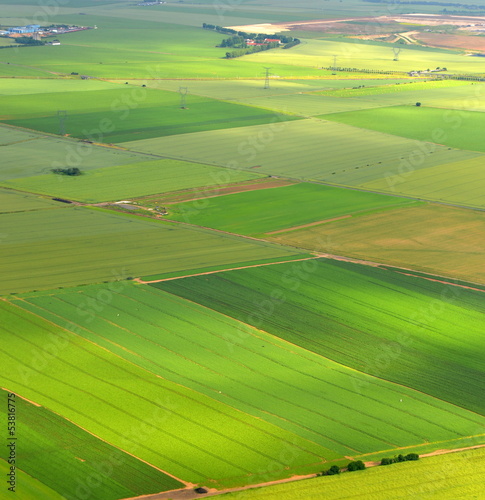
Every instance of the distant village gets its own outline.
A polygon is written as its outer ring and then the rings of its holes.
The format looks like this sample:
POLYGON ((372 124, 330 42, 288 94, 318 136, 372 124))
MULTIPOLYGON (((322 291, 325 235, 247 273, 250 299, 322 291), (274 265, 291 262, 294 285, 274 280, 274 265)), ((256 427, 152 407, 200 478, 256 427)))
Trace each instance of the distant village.
POLYGON ((43 37, 49 37, 62 34, 69 33, 91 29, 97 29, 97 27, 88 27, 72 25, 52 25, 45 27, 43 27, 37 24, 31 24, 23 26, 16 26, 0 28, 0 36, 10 38, 20 43, 23 43, 29 45, 61 45, 60 40, 54 40, 46 42, 41 41, 43 37))

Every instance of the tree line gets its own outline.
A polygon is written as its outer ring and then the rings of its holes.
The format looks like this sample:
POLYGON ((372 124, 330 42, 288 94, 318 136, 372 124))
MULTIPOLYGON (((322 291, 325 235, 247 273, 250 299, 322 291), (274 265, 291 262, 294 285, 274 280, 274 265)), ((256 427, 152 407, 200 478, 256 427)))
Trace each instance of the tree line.
MULTIPOLYGON (((337 465, 333 465, 328 469, 316 475, 320 476, 335 475, 339 474, 344 471, 351 472, 359 470, 365 470, 366 466, 364 462, 360 460, 357 461, 352 461, 348 463, 346 468, 341 468, 337 465)), ((394 457, 390 458, 386 457, 381 459, 380 465, 390 465, 390 464, 408 461, 414 461, 419 460, 419 455, 415 453, 410 453, 406 455, 400 454, 394 457)))

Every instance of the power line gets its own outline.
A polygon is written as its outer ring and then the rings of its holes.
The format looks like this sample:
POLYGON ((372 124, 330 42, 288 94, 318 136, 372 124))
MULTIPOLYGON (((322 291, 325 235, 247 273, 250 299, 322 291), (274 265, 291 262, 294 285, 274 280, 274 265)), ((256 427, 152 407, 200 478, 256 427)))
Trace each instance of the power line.
POLYGON ((270 89, 270 74, 269 72, 271 68, 269 67, 265 67, 266 74, 265 78, 265 82, 264 89, 270 89))
POLYGON ((63 135, 62 136, 66 135, 66 130, 65 123, 67 119, 67 110, 58 110, 57 113, 58 118, 59 122, 59 135, 63 135))
POLYGON ((188 92, 188 87, 179 87, 180 99, 180 108, 182 109, 186 109, 186 96, 188 92))

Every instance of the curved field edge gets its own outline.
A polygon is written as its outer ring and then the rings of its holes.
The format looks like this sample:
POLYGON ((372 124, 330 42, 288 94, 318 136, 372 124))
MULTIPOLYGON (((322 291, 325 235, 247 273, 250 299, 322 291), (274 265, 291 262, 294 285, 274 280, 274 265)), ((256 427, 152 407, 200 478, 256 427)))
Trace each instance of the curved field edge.
MULTIPOLYGON (((91 495, 108 500, 169 490, 182 487, 182 483, 126 453, 97 438, 74 424, 49 410, 25 400, 17 394, 14 398, 18 424, 18 445, 16 462, 23 471, 64 497, 68 499, 91 495), (49 450, 48 467, 45 458, 46 450, 49 450)), ((0 391, 0 398, 4 403, 1 409, 2 418, 7 422, 7 391, 0 391)), ((19 482, 19 493, 25 495, 23 482, 19 482)))
POLYGON ((225 494, 220 497, 225 500, 244 500, 248 497, 252 500, 272 500, 280 499, 305 500, 309 498, 317 500, 341 500, 358 498, 360 500, 387 500, 391 498, 406 499, 410 498, 450 500, 457 498, 480 498, 483 492, 482 486, 485 479, 485 451, 484 448, 422 458, 418 461, 393 464, 389 466, 373 467, 367 470, 353 473, 344 473, 339 476, 318 477, 306 480, 225 494))
MULTIPOLYGON (((2 337, 9 340, 8 357, 1 380, 3 386, 55 412, 103 440, 147 463, 191 483, 209 482, 216 487, 222 484, 229 486, 249 481, 258 482, 258 476, 269 471, 275 477, 285 477, 292 474, 283 457, 290 452, 296 467, 322 464, 327 450, 292 433, 236 410, 214 399, 157 376, 81 337, 79 328, 69 322, 61 327, 2 300, 0 306, 2 337)), ((90 324, 89 319, 84 314, 83 323, 90 324)))
POLYGON ((482 420, 476 415, 421 393, 360 373, 194 303, 147 286, 126 283, 114 293, 104 286, 94 286, 48 294, 24 296, 14 303, 59 325, 72 321, 72 328, 86 339, 155 374, 204 394, 256 417, 267 421, 327 448, 326 461, 340 456, 374 452, 454 439, 471 435, 482 420), (90 317, 86 305, 102 300, 106 303, 93 319, 86 325, 79 315, 90 317))
POLYGON ((359 264, 322 259, 242 270, 156 283, 150 285, 181 296, 232 317, 241 318, 251 325, 338 362, 363 372, 413 388, 479 413, 483 412, 482 392, 483 370, 480 355, 483 350, 483 292, 477 291, 359 264))

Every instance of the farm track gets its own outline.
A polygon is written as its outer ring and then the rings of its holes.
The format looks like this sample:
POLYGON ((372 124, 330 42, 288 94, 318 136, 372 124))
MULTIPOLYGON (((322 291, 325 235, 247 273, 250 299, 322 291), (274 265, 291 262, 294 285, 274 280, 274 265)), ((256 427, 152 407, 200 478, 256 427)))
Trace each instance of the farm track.
MULTIPOLYGON (((310 475, 296 476, 289 478, 252 485, 242 487, 223 490, 219 490, 206 488, 207 492, 203 498, 222 495, 228 493, 242 491, 274 485, 305 480, 317 477, 317 474, 308 474, 310 475)), ((151 495, 146 495, 138 497, 132 497, 123 500, 191 500, 198 498, 202 498, 200 494, 195 493, 192 487, 151 495)), ((469 450, 483 448, 485 444, 482 444, 463 448, 438 450, 420 455, 420 458, 424 458, 469 450)), ((381 461, 364 462, 367 468, 379 466, 381 461)))

